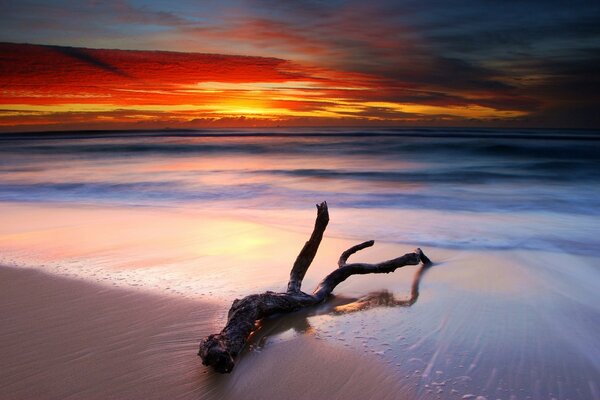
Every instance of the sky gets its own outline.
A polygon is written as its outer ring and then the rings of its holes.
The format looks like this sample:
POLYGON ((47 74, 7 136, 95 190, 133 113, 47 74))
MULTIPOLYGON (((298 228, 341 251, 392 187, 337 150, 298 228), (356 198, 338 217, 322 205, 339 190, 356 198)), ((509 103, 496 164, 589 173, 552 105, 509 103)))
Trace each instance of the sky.
POLYGON ((579 128, 600 128, 600 1, 494 1, 418 0, 404 1, 286 1, 264 0, 176 1, 100 0, 0 1, 0 131, 84 129, 120 129, 279 126, 485 126, 579 128))

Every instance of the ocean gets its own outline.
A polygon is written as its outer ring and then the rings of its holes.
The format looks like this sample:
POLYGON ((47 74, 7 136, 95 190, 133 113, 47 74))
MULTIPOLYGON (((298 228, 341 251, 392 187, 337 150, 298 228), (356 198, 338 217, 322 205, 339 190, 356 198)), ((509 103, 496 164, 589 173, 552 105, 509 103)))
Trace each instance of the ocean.
POLYGON ((379 261, 398 256, 418 246, 436 263, 422 280, 420 298, 411 308, 385 307, 384 297, 408 295, 414 270, 407 268, 386 276, 355 277, 335 290, 337 305, 374 292, 381 300, 373 310, 338 314, 326 306, 300 316, 304 329, 293 316, 266 324, 242 361, 249 365, 267 347, 310 334, 332 346, 347 347, 381 359, 411 390, 413 398, 469 398, 600 399, 600 389, 600 255, 600 133, 591 131, 439 128, 282 128, 233 130, 77 132, 0 135, 0 264, 42 270, 70 278, 222 304, 223 312, 212 322, 217 330, 224 323, 228 306, 234 298, 263 290, 283 290, 294 258, 313 228, 316 202, 328 201, 331 220, 320 251, 305 281, 306 292, 334 267, 340 252, 351 245, 374 238, 377 245, 353 257, 363 261, 379 261))
MULTIPOLYGON (((96 132, 7 135, 0 137, 0 200, 7 202, 38 202, 189 209, 273 210, 273 218, 283 222, 287 213, 276 214, 275 210, 303 209, 326 199, 334 210, 375 210, 384 217, 385 225, 366 218, 347 223, 335 235, 353 238, 376 236, 392 241, 457 248, 486 249, 523 248, 598 255, 598 217, 600 213, 600 136, 597 132, 549 130, 382 129, 304 129, 270 131, 252 130, 133 132, 96 132), (419 229, 407 229, 406 223, 419 223, 419 229)), ((291 226, 303 225, 306 221, 285 221, 291 226)))

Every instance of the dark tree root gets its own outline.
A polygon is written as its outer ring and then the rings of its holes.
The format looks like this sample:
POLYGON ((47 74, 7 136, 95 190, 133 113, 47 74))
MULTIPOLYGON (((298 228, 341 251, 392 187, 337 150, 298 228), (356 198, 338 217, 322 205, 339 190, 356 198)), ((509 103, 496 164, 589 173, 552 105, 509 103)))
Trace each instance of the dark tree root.
POLYGON ((211 366, 219 373, 230 373, 235 365, 235 359, 244 347, 249 336, 255 328, 256 321, 278 313, 288 313, 323 302, 330 295, 337 285, 353 275, 377 273, 391 273, 402 266, 424 264, 418 272, 418 278, 413 285, 410 303, 402 304, 407 306, 415 302, 418 295, 418 282, 424 269, 432 263, 419 248, 400 257, 374 264, 360 263, 347 263, 348 258, 353 254, 374 244, 372 240, 356 245, 343 252, 338 261, 338 268, 333 271, 320 282, 311 295, 300 291, 303 279, 316 254, 329 220, 327 202, 317 205, 317 216, 311 237, 305 244, 294 263, 290 275, 287 292, 283 293, 267 292, 260 294, 254 294, 234 301, 229 311, 227 324, 220 333, 210 335, 200 343, 199 355, 204 365, 211 366))

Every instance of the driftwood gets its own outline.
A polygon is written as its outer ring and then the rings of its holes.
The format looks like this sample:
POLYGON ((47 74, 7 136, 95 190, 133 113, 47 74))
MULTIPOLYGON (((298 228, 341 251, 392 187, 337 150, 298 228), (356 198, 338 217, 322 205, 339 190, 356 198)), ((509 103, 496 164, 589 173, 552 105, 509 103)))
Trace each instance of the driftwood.
MULTIPOLYGON (((327 204, 323 202, 317 206, 317 216, 311 237, 305 244, 294 263, 290 275, 287 292, 283 293, 268 292, 250 295, 241 299, 235 299, 229 311, 227 323, 220 333, 210 335, 200 343, 199 355, 204 365, 211 366, 219 373, 230 373, 235 365, 235 359, 244 347, 248 338, 256 326, 256 322, 271 315, 296 311, 302 308, 313 306, 327 299, 336 286, 352 275, 376 273, 390 273, 403 266, 423 264, 425 268, 432 263, 419 248, 400 257, 374 264, 362 263, 348 263, 348 258, 353 254, 374 244, 372 240, 354 246, 343 252, 338 260, 338 268, 333 271, 320 282, 311 295, 301 291, 302 281, 315 256, 329 220, 327 204)), ((414 284, 410 302, 416 300, 414 284)), ((418 271, 419 281, 424 267, 418 271)))

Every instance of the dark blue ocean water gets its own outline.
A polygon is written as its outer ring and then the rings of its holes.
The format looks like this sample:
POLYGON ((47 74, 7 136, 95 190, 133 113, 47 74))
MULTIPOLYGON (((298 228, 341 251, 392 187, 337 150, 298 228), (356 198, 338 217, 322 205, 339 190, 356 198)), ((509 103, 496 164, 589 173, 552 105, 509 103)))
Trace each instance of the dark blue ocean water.
MULTIPOLYGON (((598 244, 600 213, 600 133, 587 131, 432 128, 406 129, 302 129, 281 130, 235 130, 57 133, 4 135, 0 137, 0 201, 19 202, 50 202, 136 206, 269 209, 299 209, 323 200, 340 209, 371 209, 386 212, 392 220, 399 215, 423 219, 423 232, 412 237, 403 236, 404 241, 419 240, 442 246, 500 248, 523 246, 531 248, 559 247, 578 252, 595 252, 598 244), (459 232, 452 229, 462 214, 465 224, 459 232)), ((376 229, 365 223, 355 228, 356 233, 376 229)), ((398 237, 390 226, 390 236, 398 237)))

